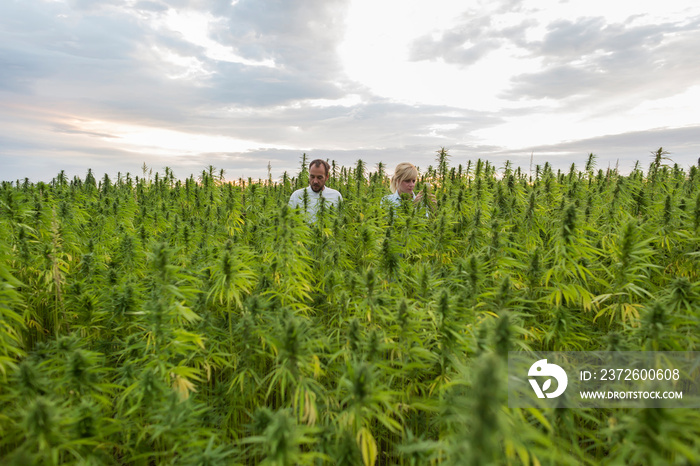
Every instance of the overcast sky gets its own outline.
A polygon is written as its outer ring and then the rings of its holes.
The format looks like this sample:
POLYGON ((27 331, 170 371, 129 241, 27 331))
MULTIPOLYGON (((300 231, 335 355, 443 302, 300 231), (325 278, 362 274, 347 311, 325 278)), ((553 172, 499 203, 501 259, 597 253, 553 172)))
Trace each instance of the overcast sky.
POLYGON ((435 163, 435 151, 447 147, 455 165, 482 157, 501 167, 506 159, 524 168, 549 161, 557 168, 582 167, 590 151, 597 155, 599 169, 617 165, 628 172, 638 159, 646 170, 653 151, 662 146, 685 169, 700 158, 700 4, 695 0, 666 0, 659 2, 556 0, 276 0, 1 0, 0 5, 0 180, 50 181, 62 169, 70 177, 84 177, 89 167, 98 175, 141 174, 143 163, 161 173, 167 165, 181 179, 211 166, 226 169, 226 178, 267 177, 268 162, 274 178, 297 172, 302 153, 352 166, 360 157, 372 167, 382 160, 390 169, 398 162, 410 161, 422 168, 435 163))

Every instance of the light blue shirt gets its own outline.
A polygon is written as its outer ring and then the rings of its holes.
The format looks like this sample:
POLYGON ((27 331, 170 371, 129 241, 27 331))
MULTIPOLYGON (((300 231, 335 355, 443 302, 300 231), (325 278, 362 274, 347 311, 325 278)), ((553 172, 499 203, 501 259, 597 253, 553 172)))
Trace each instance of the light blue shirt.
MULTIPOLYGON (((399 193, 398 190, 397 191, 390 195, 385 196, 382 200, 386 203, 389 203, 395 206, 399 206, 401 203, 401 198, 399 193)), ((415 193, 412 193, 413 197, 414 200, 416 196, 415 193)))
MULTIPOLYGON (((387 205, 392 205, 395 207, 399 207, 401 204, 401 197, 397 189, 397 191, 390 195, 388 195, 383 198, 383 202, 387 205)), ((426 209, 426 217, 430 217, 430 209, 426 209)), ((412 192, 412 196, 415 201, 416 196, 415 192, 412 192)))

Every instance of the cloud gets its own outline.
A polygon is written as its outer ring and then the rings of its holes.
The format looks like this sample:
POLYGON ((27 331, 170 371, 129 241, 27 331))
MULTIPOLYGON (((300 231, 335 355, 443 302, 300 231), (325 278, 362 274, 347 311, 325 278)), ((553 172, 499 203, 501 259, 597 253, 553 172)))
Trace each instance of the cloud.
POLYGON ((468 15, 464 22, 453 28, 442 32, 437 38, 432 34, 425 35, 414 40, 409 51, 409 58, 414 61, 431 60, 441 59, 448 63, 463 65, 469 65, 477 62, 491 51, 500 47, 503 41, 495 34, 489 17, 468 15))
POLYGON ((160 2, 143 0, 144 1, 139 1, 135 3, 133 8, 136 10, 146 11, 153 12, 166 12, 169 7, 165 4, 160 2))
POLYGON ((495 148, 488 154, 491 160, 510 160, 524 168, 528 167, 531 154, 536 165, 549 162, 557 169, 566 169, 572 162, 580 168, 584 165, 589 153, 594 153, 598 158, 598 168, 614 168, 617 164, 621 172, 629 173, 638 161, 641 169, 646 170, 651 160, 651 153, 662 147, 670 152, 670 159, 686 169, 691 165, 700 164, 700 126, 697 125, 679 128, 663 128, 641 131, 633 131, 619 134, 607 135, 547 145, 524 147, 517 150, 506 150, 495 148))
POLYGON ((700 17, 690 18, 688 22, 654 24, 637 26, 623 23, 609 24, 602 18, 581 18, 575 21, 561 20, 551 23, 543 40, 529 43, 527 47, 531 56, 542 57, 543 67, 539 72, 521 74, 512 78, 512 88, 502 94, 506 99, 573 99, 577 105, 587 99, 613 99, 626 102, 629 107, 637 104, 640 99, 665 97, 680 92, 697 81, 697 76, 700 71, 700 62, 686 59, 700 40, 698 29, 700 17))
POLYGON ((262 105, 274 105, 301 98, 339 98, 343 96, 336 85, 344 83, 348 84, 335 50, 342 39, 344 31, 343 20, 345 2, 319 0, 304 2, 273 1, 269 2, 251 1, 241 1, 232 6, 224 21, 215 24, 211 34, 221 43, 232 46, 244 56, 253 60, 272 60, 276 66, 267 69, 235 66, 229 63, 217 63, 214 73, 208 83, 213 91, 228 101, 249 103, 258 102, 262 105), (242 87, 243 82, 251 87, 242 87))
POLYGON ((687 59, 700 41, 700 16, 677 17, 663 21, 654 20, 644 14, 631 14, 622 21, 612 22, 602 16, 575 16, 567 20, 548 15, 548 10, 515 3, 500 2, 487 9, 482 7, 467 10, 450 26, 422 35, 411 42, 409 56, 412 61, 442 62, 467 68, 490 59, 496 54, 508 53, 522 60, 538 60, 536 69, 518 73, 517 68, 501 70, 503 74, 512 74, 509 84, 497 94, 507 102, 527 101, 557 100, 557 109, 564 110, 572 106, 608 104, 613 100, 618 107, 632 108, 641 99, 666 97, 682 91, 697 82, 700 61, 687 59))
MULTIPOLYGON (((276 173, 295 170, 302 151, 348 165, 363 156, 369 163, 411 161, 423 167, 433 163, 435 149, 446 145, 459 161, 475 157, 518 157, 526 162, 532 149, 563 159, 592 151, 623 153, 626 146, 645 153, 661 145, 690 158, 697 132, 666 129, 645 133, 630 130, 697 123, 688 116, 665 124, 662 117, 614 129, 621 136, 596 138, 608 115, 631 122, 635 112, 655 116, 654 108, 673 109, 679 106, 666 98, 696 83, 700 65, 694 58, 700 38, 700 17, 689 15, 652 21, 646 15, 607 19, 598 14, 551 17, 521 1, 484 2, 484 10, 449 7, 450 21, 432 20, 415 38, 410 21, 421 21, 424 14, 397 15, 408 23, 397 28, 381 14, 373 15, 371 40, 362 42, 362 27, 351 28, 360 46, 352 50, 355 64, 385 78, 381 87, 350 72, 339 49, 346 39, 349 0, 311 0, 300 2, 277 0, 220 0, 54 1, 32 0, 0 2, 0 113, 3 178, 25 173, 45 180, 64 168, 82 177, 90 165, 96 172, 139 171, 143 161, 157 169, 170 165, 182 177, 208 164, 264 178, 268 159, 276 173), (538 131, 552 133, 548 118, 565 122, 560 138, 535 145, 529 138, 504 150, 514 139, 513 128, 532 134, 533 117, 542 122, 538 131), (152 134, 176 134, 189 144, 176 144, 173 137, 159 149, 145 139, 152 134), (491 129, 496 137, 478 140, 479 131, 491 129), (593 119, 586 133, 574 134, 593 119), (655 99, 651 107, 640 105, 646 99, 655 99)), ((359 18, 379 8, 369 1, 359 18)), ((447 4, 435 3, 436 13, 447 4)))
POLYGON ((113 134, 102 132, 90 131, 86 131, 79 128, 73 125, 68 124, 64 123, 58 123, 53 127, 55 132, 68 134, 75 135, 86 135, 91 137, 102 138, 116 138, 113 134))
POLYGON ((256 66, 211 58, 206 47, 188 40, 187 34, 167 28, 162 17, 167 13, 161 2, 140 2, 133 8, 104 3, 76 2, 70 4, 5 3, 0 8, 3 43, 13 46, 0 48, 2 86, 8 91, 45 94, 79 103, 82 108, 91 107, 98 112, 122 113, 122 117, 158 120, 165 122, 182 119, 196 107, 236 105, 271 106, 301 99, 338 99, 344 96, 338 86, 344 80, 334 48, 342 37, 343 2, 281 2, 241 1, 233 5, 229 2, 178 2, 183 7, 208 7, 209 29, 201 32, 208 35, 212 43, 240 54, 243 60, 272 60, 276 66, 256 66))

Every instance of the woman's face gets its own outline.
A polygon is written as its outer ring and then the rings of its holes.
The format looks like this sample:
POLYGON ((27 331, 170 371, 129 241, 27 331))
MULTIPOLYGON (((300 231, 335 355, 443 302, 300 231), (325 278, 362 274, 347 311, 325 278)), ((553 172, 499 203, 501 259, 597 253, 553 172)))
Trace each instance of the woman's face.
POLYGON ((411 178, 409 177, 408 179, 404 179, 399 183, 398 188, 399 194, 412 194, 416 183, 416 179, 415 178, 411 178))

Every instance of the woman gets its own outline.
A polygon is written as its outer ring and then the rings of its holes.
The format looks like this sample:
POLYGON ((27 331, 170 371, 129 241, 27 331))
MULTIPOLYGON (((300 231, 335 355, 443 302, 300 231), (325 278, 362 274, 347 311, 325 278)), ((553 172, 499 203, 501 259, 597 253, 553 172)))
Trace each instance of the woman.
MULTIPOLYGON (((396 206, 400 205, 402 196, 411 196, 408 198, 413 200, 414 204, 418 204, 423 197, 423 193, 415 194, 414 190, 418 175, 418 170, 413 164, 406 162, 398 164, 391 179, 390 186, 392 194, 384 197, 385 202, 396 206)), ((434 196, 429 195, 433 204, 435 201, 434 196)))

